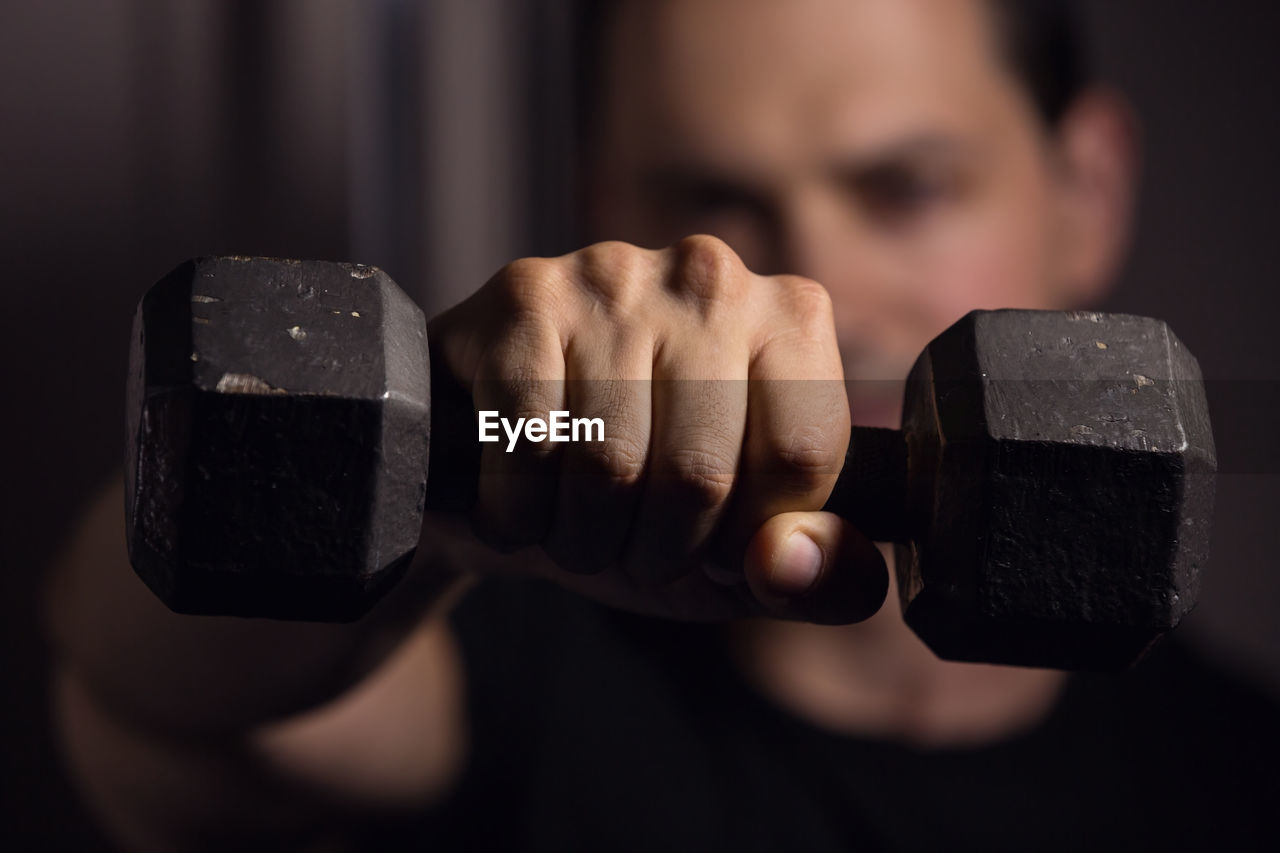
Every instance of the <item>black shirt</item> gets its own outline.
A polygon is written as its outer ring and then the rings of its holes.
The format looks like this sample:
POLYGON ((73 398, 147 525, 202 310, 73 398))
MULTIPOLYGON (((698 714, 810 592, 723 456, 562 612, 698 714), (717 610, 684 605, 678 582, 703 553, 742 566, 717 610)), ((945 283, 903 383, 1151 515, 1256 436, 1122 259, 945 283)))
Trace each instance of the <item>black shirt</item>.
POLYGON ((490 580, 472 592, 452 616, 466 664, 472 748, 469 768, 451 801, 408 826, 388 826, 379 844, 412 837, 418 850, 784 851, 887 850, 1280 850, 1280 712, 1267 698, 1202 663, 1176 641, 1164 644, 1135 670, 1121 675, 1073 675, 1049 718, 1030 733, 980 748, 930 750, 833 733, 802 721, 754 690, 728 658, 716 626, 664 622, 612 611, 544 583, 490 580))

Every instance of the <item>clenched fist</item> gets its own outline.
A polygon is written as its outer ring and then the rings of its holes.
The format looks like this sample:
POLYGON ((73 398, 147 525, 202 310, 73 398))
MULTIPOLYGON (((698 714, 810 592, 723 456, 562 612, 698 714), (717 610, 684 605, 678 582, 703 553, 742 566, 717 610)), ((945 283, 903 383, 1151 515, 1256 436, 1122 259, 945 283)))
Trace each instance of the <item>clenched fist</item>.
MULTIPOLYGON (((533 571, 613 605, 652 614, 697 620, 768 614, 830 623, 857 621, 877 611, 887 591, 886 564, 874 545, 842 519, 821 511, 837 479, 849 443, 850 417, 829 297, 820 285, 806 278, 753 275, 727 245, 712 237, 693 236, 662 252, 604 242, 556 259, 520 259, 500 271, 478 293, 430 323, 432 353, 470 394, 476 412, 496 412, 510 424, 560 411, 604 423, 601 440, 496 442, 483 444, 477 500, 470 517, 472 536, 514 571, 533 571)), ((428 518, 428 526, 461 529, 444 518, 428 518)))

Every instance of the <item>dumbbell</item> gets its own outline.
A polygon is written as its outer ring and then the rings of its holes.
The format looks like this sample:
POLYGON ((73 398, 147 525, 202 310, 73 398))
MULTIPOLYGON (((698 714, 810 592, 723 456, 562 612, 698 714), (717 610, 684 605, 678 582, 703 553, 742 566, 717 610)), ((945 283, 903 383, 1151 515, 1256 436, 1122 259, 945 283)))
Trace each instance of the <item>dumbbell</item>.
MULTIPOLYGON (((1163 322, 1136 316, 1008 310, 970 313, 934 340, 919 357, 907 381, 902 430, 854 428, 846 463, 827 506, 879 541, 898 542, 896 566, 905 620, 936 654, 947 659, 1112 671, 1128 666, 1194 606, 1208 549, 1216 459, 1198 363, 1163 322)), ((383 271, 358 264, 212 256, 184 263, 150 289, 135 312, 127 395, 126 514, 130 560, 145 583, 176 612, 333 621, 358 619, 395 582, 418 544, 425 509, 466 509, 474 495, 479 451, 476 414, 467 395, 430 362, 423 314, 383 271)))

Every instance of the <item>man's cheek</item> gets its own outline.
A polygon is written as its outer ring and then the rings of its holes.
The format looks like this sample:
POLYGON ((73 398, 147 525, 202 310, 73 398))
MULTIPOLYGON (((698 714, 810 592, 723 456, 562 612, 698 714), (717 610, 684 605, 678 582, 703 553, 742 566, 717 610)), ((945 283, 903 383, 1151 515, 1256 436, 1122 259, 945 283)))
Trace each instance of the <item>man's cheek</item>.
POLYGON ((1043 238, 1034 230, 1010 222, 1006 230, 995 233, 974 234, 968 242, 957 246, 931 271, 935 278, 933 326, 935 335, 972 310, 1008 308, 1051 308, 1049 275, 1043 238))

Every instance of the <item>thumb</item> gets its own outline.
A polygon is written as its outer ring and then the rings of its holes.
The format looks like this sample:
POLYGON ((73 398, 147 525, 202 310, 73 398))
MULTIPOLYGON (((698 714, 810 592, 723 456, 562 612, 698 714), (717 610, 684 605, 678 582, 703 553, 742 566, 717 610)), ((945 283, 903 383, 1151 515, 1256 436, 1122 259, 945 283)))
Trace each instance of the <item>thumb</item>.
POLYGON ((888 572, 883 556, 869 539, 849 523, 835 514, 824 512, 790 512, 773 516, 764 523, 751 539, 746 550, 744 571, 747 582, 755 597, 778 616, 825 624, 843 624, 861 621, 876 613, 884 602, 888 587, 888 572))

